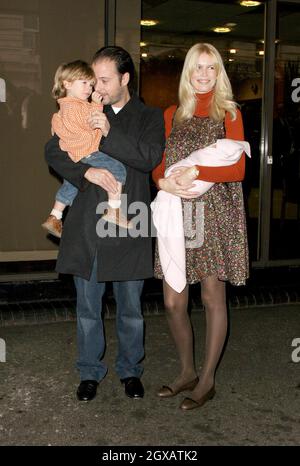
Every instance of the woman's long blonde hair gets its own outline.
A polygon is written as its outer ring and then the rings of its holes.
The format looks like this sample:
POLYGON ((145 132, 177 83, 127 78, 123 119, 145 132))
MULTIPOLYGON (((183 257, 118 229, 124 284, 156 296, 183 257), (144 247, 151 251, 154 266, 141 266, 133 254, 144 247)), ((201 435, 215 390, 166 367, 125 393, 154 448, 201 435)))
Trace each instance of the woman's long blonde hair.
POLYGON ((221 56, 217 50, 213 45, 206 43, 197 43, 189 49, 186 56, 180 80, 179 89, 179 106, 174 118, 174 124, 179 124, 187 120, 191 119, 194 114, 196 105, 196 92, 191 84, 191 76, 197 65, 198 59, 200 54, 205 53, 214 58, 217 76, 214 92, 210 108, 210 117, 216 121, 221 121, 225 118, 225 113, 229 112, 233 121, 236 117, 236 110, 237 104, 233 101, 232 88, 223 63, 221 56))
POLYGON ((87 63, 81 60, 77 60, 69 63, 62 63, 56 71, 54 78, 54 85, 52 91, 52 96, 56 99, 64 97, 68 94, 64 85, 64 81, 72 82, 79 79, 96 80, 94 72, 91 66, 87 63))

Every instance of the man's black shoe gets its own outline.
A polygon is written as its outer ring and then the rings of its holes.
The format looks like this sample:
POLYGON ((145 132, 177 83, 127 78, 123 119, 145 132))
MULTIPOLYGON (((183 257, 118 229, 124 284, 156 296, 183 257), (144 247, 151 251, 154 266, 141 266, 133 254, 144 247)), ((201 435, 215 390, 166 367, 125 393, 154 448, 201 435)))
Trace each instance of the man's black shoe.
POLYGON ((124 384, 125 388, 125 393, 128 397, 133 398, 143 398, 144 394, 144 389, 142 384, 139 378, 135 377, 130 377, 122 379, 121 378, 121 383, 124 384))
POLYGON ((98 383, 96 380, 82 380, 77 390, 77 397, 79 401, 89 401, 93 399, 96 396, 98 383))

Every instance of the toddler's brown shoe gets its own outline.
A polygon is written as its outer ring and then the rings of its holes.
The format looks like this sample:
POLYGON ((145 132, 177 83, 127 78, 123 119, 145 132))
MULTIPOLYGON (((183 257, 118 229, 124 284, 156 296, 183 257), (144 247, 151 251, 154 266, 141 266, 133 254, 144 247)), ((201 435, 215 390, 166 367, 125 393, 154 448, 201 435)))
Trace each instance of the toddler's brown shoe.
POLYGON ((55 216, 51 215, 47 218, 47 219, 41 226, 51 234, 56 237, 61 238, 62 232, 62 221, 56 218, 55 216))

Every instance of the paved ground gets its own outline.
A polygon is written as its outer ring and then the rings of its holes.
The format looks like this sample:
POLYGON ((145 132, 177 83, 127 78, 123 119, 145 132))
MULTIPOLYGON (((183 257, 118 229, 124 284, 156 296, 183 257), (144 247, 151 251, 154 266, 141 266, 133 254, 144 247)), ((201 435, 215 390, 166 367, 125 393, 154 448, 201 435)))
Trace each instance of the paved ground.
MULTIPOLYGON (((106 359, 110 367, 108 375, 99 387, 97 398, 89 403, 78 403, 75 394, 79 378, 73 364, 76 358, 76 322, 60 322, 36 325, 12 326, 0 328, 0 337, 6 341, 6 362, 0 362, 0 445, 95 445, 100 446, 141 445, 145 446, 260 445, 300 445, 300 362, 293 362, 291 353, 294 349, 294 359, 300 359, 300 349, 292 346, 292 341, 300 336, 300 305, 283 307, 232 310, 230 337, 225 354, 217 375, 216 397, 202 408, 185 413, 177 409, 182 396, 166 400, 158 400, 156 390, 161 384, 170 382, 176 373, 177 363, 164 315, 146 316, 146 349, 145 370, 143 378, 146 394, 144 400, 132 400, 124 396, 123 388, 112 368, 117 347, 113 319, 106 319, 107 345, 106 359)), ((193 311, 192 316, 195 332, 197 361, 200 366, 205 332, 203 311, 193 311)))

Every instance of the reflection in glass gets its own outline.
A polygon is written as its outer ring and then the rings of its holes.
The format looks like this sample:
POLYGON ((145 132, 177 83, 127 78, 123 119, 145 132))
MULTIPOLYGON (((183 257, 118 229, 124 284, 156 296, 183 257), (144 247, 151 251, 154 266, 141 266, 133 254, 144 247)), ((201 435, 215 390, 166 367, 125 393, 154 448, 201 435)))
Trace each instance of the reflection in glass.
POLYGON ((60 181, 50 175, 44 159, 44 146, 51 135, 50 126, 51 116, 56 109, 54 101, 51 96, 54 72, 61 62, 79 59, 89 61, 94 53, 104 43, 104 0, 89 0, 87 9, 86 3, 78 0, 62 0, 58 3, 51 0, 1 0, 0 9, 0 117, 1 139, 1 198, 7 200, 2 205, 2 217, 6 219, 1 229, 0 242, 0 258, 7 257, 11 261, 21 251, 31 253, 22 260, 40 259, 36 253, 40 252, 45 259, 54 259, 58 245, 47 238, 40 225, 51 204, 60 181))

